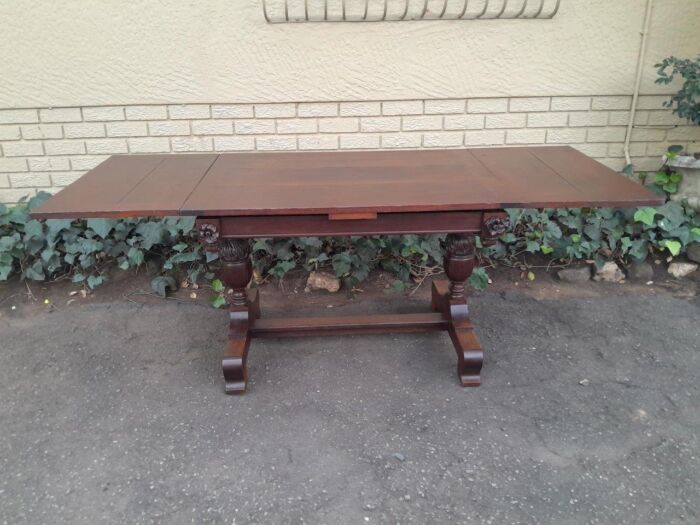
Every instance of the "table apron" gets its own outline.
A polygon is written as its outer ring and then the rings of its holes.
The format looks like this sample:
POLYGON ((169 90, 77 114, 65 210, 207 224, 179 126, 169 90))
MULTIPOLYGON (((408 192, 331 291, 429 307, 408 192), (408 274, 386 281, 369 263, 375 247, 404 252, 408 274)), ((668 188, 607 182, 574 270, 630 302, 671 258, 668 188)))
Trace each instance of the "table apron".
MULTIPOLYGON (((477 233, 481 232, 483 215, 481 211, 451 211, 445 212, 400 213, 378 213, 376 219, 333 220, 327 215, 255 216, 223 217, 217 219, 221 238, 288 237, 311 236, 335 236, 451 233, 477 233)), ((212 223, 213 219, 203 218, 198 221, 204 223, 212 223)))

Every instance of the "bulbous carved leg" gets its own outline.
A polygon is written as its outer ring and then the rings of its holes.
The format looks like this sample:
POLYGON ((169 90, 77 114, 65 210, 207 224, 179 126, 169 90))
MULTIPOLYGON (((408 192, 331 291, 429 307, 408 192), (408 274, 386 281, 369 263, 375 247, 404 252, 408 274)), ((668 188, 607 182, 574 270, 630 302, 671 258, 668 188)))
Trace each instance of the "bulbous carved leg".
POLYGON ((458 357, 458 375, 463 386, 480 386, 480 373, 483 362, 483 352, 470 320, 465 283, 473 271, 475 264, 473 237, 465 234, 451 234, 446 237, 444 263, 445 272, 449 280, 449 284, 444 282, 434 282, 432 290, 432 304, 434 310, 442 312, 446 319, 450 320, 449 333, 458 357))
POLYGON ((222 362, 223 373, 225 381, 225 390, 227 394, 239 394, 245 392, 247 385, 247 369, 246 364, 250 338, 249 328, 254 319, 259 316, 257 293, 253 293, 253 301, 249 300, 246 292, 246 288, 252 276, 252 267, 250 259, 250 249, 248 240, 224 239, 218 243, 218 250, 221 263, 219 274, 226 287, 233 290, 232 294, 228 297, 230 314, 229 339, 222 362))

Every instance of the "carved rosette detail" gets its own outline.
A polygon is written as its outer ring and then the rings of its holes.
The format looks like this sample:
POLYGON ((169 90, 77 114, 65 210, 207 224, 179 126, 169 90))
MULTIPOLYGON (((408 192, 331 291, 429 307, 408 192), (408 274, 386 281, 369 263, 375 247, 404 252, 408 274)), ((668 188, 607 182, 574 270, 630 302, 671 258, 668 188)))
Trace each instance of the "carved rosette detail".
POLYGON ((217 225, 213 223, 200 223, 198 230, 198 237, 201 242, 207 245, 212 245, 216 244, 219 240, 220 235, 218 229, 217 225))
POLYGON ((495 238, 500 236, 507 232, 511 225, 509 217, 492 216, 486 219, 484 226, 489 237, 495 238))
POLYGON ((219 256, 221 260, 232 263, 236 262, 247 261, 250 255, 250 244, 248 240, 232 239, 224 239, 219 245, 219 256))

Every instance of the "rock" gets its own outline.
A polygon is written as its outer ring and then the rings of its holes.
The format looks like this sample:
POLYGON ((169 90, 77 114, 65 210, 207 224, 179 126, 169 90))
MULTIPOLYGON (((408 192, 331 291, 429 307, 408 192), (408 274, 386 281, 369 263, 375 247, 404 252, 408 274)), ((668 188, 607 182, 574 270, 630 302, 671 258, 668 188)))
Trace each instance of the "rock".
POLYGON ((694 272, 698 269, 698 264, 682 262, 672 262, 668 268, 668 273, 677 278, 681 278, 685 277, 694 272))
POLYGON ((323 272, 312 271, 309 276, 306 285, 306 290, 326 290, 330 292, 337 292, 340 288, 341 284, 339 279, 335 275, 323 272))
POLYGON ((635 262, 629 267, 628 272, 628 277, 632 280, 646 282, 653 280, 654 275, 654 271, 653 267, 650 263, 646 262, 635 262))
POLYGON ((686 255, 690 260, 695 262, 700 263, 700 243, 694 243, 687 247, 686 255))
POLYGON ((589 379, 583 379, 579 381, 579 384, 583 386, 588 386, 590 383, 589 379))
POLYGON ((570 268, 566 268, 559 271, 557 275, 560 280, 565 282, 574 283, 580 283, 589 281, 591 277, 591 270, 589 266, 583 266, 585 267, 570 268))
POLYGON ((405 457, 403 454, 399 453, 395 453, 391 456, 398 460, 402 462, 404 462, 406 458, 405 457))
POLYGON ((605 263, 601 269, 597 270, 593 277, 594 281, 614 282, 619 283, 625 279, 625 275, 616 263, 612 261, 609 261, 605 263))

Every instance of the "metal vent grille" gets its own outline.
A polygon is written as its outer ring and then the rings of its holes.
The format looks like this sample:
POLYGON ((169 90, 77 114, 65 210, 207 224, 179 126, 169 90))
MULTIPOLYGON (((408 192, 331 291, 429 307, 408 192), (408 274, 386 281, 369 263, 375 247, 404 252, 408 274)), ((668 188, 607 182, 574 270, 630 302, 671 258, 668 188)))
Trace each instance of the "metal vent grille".
POLYGON ((263 15, 268 23, 331 22, 365 22, 435 20, 475 20, 498 19, 551 19, 558 13, 561 0, 262 0, 263 15))

